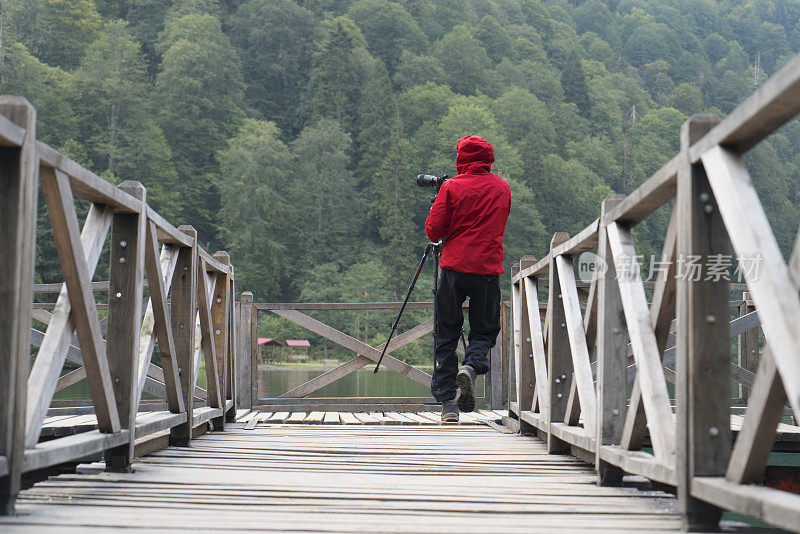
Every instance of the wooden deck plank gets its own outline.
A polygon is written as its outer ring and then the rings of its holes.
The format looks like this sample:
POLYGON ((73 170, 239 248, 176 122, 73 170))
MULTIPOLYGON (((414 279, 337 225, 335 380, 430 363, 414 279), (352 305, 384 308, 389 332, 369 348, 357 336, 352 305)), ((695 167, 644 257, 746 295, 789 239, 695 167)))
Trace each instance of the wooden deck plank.
POLYGON ((339 413, 337 412, 325 412, 323 423, 328 424, 338 424, 339 422, 339 413))
POLYGON ((362 422, 358 419, 351 413, 345 412, 339 412, 340 423, 347 425, 352 424, 362 424, 362 422))
MULTIPOLYGON (((440 531, 442 525, 464 533, 583 532, 590 530, 606 532, 680 532, 675 498, 661 492, 597 486, 592 466, 567 456, 548 455, 540 440, 501 433, 484 425, 454 426, 412 423, 408 413, 401 416, 409 424, 402 426, 352 424, 344 426, 311 424, 259 425, 247 432, 241 424, 227 426, 225 432, 203 435, 187 447, 170 447, 134 461, 132 473, 103 473, 95 469, 50 478, 21 493, 18 516, 0 518, 0 532, 105 532, 133 525, 145 531, 226 531, 426 532, 440 531)), ((307 419, 340 420, 341 412, 318 412, 307 419)), ((396 421, 401 418, 372 412, 369 417, 396 421)), ((275 420, 285 421, 291 417, 278 414, 275 420)), ((477 414, 462 414, 473 420, 477 414)))
POLYGON ((294 412, 284 421, 287 423, 291 423, 295 424, 303 422, 308 415, 304 412, 294 412))
POLYGON ((415 423, 415 422, 405 416, 405 414, 401 414, 396 412, 387 412, 383 414, 388 418, 394 421, 398 424, 407 425, 411 425, 415 423))
POLYGON ((316 411, 317 412, 312 412, 308 415, 304 421, 306 424, 313 423, 319 423, 323 422, 324 417, 325 413, 324 412, 316 411))
POLYGON ((364 412, 360 412, 353 414, 356 418, 364 424, 381 424, 381 419, 364 412))

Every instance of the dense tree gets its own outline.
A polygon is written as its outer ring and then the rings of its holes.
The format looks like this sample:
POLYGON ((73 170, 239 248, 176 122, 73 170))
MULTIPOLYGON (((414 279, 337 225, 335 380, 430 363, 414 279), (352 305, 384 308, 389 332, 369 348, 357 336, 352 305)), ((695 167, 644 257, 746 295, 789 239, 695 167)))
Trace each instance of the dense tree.
POLYGON ((291 246, 289 231, 287 191, 290 187, 291 157, 288 147, 280 140, 280 132, 274 123, 247 119, 237 134, 217 156, 220 167, 218 186, 221 198, 220 214, 222 226, 220 238, 223 247, 236 259, 237 281, 240 287, 251 287, 257 298, 278 299, 286 297, 286 282, 290 266, 286 256, 291 246))
POLYGON ((585 114, 589 111, 591 104, 588 89, 581 62, 576 53, 573 50, 568 57, 561 74, 561 84, 567 101, 576 104, 581 113, 585 114))
POLYGON ((4 46, 2 50, 2 68, 0 78, 0 88, 4 94, 24 95, 37 108, 37 137, 49 144, 60 147, 69 140, 77 138, 79 121, 72 106, 72 76, 59 68, 46 66, 34 56, 20 43, 13 42, 4 46))
POLYGON ((335 120, 322 119, 312 125, 305 128, 291 146, 293 156, 292 201, 291 221, 296 225, 297 242, 306 248, 303 269, 311 268, 315 263, 329 261, 346 262, 352 256, 348 251, 357 246, 351 239, 364 224, 364 212, 357 197, 353 173, 348 169, 351 138, 335 120))
POLYGON ((372 63, 371 58, 364 48, 366 43, 360 31, 349 18, 340 17, 327 24, 327 34, 313 58, 314 66, 310 75, 308 96, 306 105, 310 107, 312 116, 316 119, 324 117, 331 118, 343 125, 347 130, 351 130, 358 105, 361 84, 365 79, 368 63, 372 63))
MULTIPOLYGON (((629 0, 159 0, 0 0, 0 90, 28 97, 38 110, 38 137, 109 180, 137 179, 147 186, 149 203, 176 224, 189 223, 200 229, 202 243, 232 252, 240 287, 267 299, 375 300, 400 298, 425 240, 422 227, 431 193, 413 184, 416 172, 454 173, 456 139, 470 133, 482 134, 496 146, 495 170, 512 185, 512 214, 506 234, 506 265, 524 253, 545 254, 552 231, 579 231, 597 215, 600 199, 610 191, 629 193, 679 151, 679 131, 689 114, 700 112, 728 113, 754 90, 754 60, 760 56, 760 83, 774 74, 800 46, 799 1, 629 0)), ((746 160, 782 248, 788 251, 800 218, 800 121, 792 121, 748 155, 746 160)), ((329 320, 373 344, 381 341, 391 314, 359 313, 329 320)), ((44 203, 40 206, 37 278, 45 282, 61 279, 44 203)), ((638 225, 634 235, 639 253, 660 251, 669 205, 638 225)), ((277 320, 264 320, 269 328, 294 336, 305 335, 277 320)), ((419 292, 431 289, 431 277, 422 277, 419 292)), ((407 321, 425 318, 414 311, 407 321)), ((425 358, 409 349, 408 358, 425 358)))
POLYGON ((91 0, 5 0, 2 5, 6 10, 12 31, 18 40, 24 43, 37 58, 50 65, 64 67, 73 67, 78 64, 87 46, 99 35, 102 25, 102 20, 91 0))
POLYGON ((219 207, 219 198, 211 176, 216 167, 215 154, 238 128, 243 117, 243 84, 238 56, 221 27, 219 20, 209 14, 193 14, 177 18, 167 23, 160 38, 159 49, 162 54, 162 65, 155 84, 160 111, 158 120, 172 149, 179 178, 176 188, 179 199, 181 216, 184 221, 192 221, 204 242, 212 240, 216 233, 214 217, 219 207))
POLYGON ((449 33, 434 45, 433 53, 442 64, 446 74, 448 83, 454 91, 464 94, 473 94, 487 82, 487 70, 491 65, 491 61, 481 43, 471 35, 466 28, 462 27, 449 33))
POLYGON ((294 135, 299 128, 299 112, 302 89, 306 84, 314 44, 318 31, 318 23, 313 14, 290 0, 249 0, 241 5, 229 21, 233 43, 237 48, 242 61, 243 76, 246 81, 246 98, 248 105, 259 112, 261 116, 276 122, 283 131, 294 135))
POLYGON ((432 56, 419 56, 405 50, 401 53, 398 66, 393 79, 396 85, 402 90, 408 90, 415 86, 423 84, 427 82, 442 83, 445 81, 445 73, 440 61, 432 56))
POLYGON ((382 60, 391 74, 395 71, 403 51, 418 53, 424 51, 427 46, 427 38, 411 15, 400 5, 386 0, 359 0, 351 6, 348 14, 361 30, 368 44, 368 49, 373 55, 382 60))
MULTIPOLYGON (((402 124, 397 115, 392 128, 385 157, 371 178, 371 196, 370 209, 376 223, 381 241, 386 245, 382 257, 390 276, 403 278, 413 267, 415 260, 415 249, 422 237, 413 221, 419 211, 423 211, 422 195, 413 196, 416 185, 412 179, 414 172, 409 157, 413 152, 410 142, 403 137, 402 124)), ((394 288, 402 292, 399 284, 394 288)))
POLYGON ((379 166, 386 156, 390 144, 393 127, 402 130, 402 124, 396 120, 397 115, 395 98, 387 70, 383 63, 379 60, 368 75, 368 79, 365 85, 358 112, 358 134, 356 150, 356 158, 359 162, 356 170, 359 181, 366 183, 379 166))

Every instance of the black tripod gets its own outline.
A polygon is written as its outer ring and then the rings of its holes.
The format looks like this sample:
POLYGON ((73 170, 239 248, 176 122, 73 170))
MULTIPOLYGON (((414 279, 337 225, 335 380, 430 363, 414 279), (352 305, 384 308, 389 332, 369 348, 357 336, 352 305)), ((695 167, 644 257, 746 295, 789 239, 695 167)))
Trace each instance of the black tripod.
MULTIPOLYGON (((433 291, 434 299, 433 317, 434 327, 434 351, 436 348, 436 337, 438 333, 438 328, 437 307, 435 302, 438 289, 439 268, 440 264, 441 245, 441 241, 437 242, 429 242, 421 258, 410 286, 388 338, 384 346, 380 357, 373 372, 377 373, 404 311, 424 265, 430 254, 433 253, 434 263, 433 276, 434 274, 434 287, 433 291)), ((466 343, 463 338, 463 329, 462 331, 462 342, 466 348, 466 343)))

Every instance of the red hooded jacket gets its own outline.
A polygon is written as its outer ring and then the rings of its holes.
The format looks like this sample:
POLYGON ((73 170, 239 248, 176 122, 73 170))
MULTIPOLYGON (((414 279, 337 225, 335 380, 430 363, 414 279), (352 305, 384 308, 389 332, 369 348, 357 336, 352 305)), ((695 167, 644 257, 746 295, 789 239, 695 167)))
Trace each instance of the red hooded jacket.
POLYGON ((503 274, 503 240, 506 222, 510 211, 510 188, 507 182, 490 171, 494 156, 493 146, 481 137, 470 135, 459 140, 457 146, 457 167, 458 175, 446 181, 442 186, 425 223, 425 231, 431 241, 445 240, 440 267, 461 272, 487 275, 503 274))

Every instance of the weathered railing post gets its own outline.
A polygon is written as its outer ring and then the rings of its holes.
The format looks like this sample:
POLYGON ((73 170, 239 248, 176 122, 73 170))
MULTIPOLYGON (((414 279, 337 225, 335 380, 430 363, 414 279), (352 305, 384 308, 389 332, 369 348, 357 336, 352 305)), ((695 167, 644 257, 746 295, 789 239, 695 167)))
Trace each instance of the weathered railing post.
MULTIPOLYGON (((517 293, 519 302, 520 340, 519 349, 516 355, 516 369, 517 375, 516 388, 519 413, 532 410, 534 397, 534 390, 536 381, 532 353, 532 335, 528 310, 530 296, 525 289, 525 281, 522 277, 518 283, 517 293)), ((520 272, 536 263, 535 257, 526 255, 522 257, 519 266, 520 272)), ((535 428, 520 418, 521 431, 525 434, 535 434, 535 428)))
MULTIPOLYGON (((755 373, 759 370, 759 352, 758 337, 759 331, 757 327, 744 333, 739 335, 737 344, 738 354, 738 365, 743 368, 755 373)), ((738 314, 740 317, 755 311, 755 306, 751 299, 751 294, 748 292, 743 292, 743 302, 739 307, 738 314)), ((747 404, 750 392, 750 388, 740 383, 739 388, 740 398, 747 404)))
POLYGON ((257 345, 257 339, 252 339, 252 321, 254 313, 252 292, 246 291, 241 295, 238 325, 238 345, 236 357, 239 382, 237 388, 239 404, 241 408, 252 408, 256 398, 253 394, 254 388, 254 376, 257 372, 257 368, 253 369, 254 363, 252 357, 253 345, 257 345))
POLYGON ((197 301, 198 248, 196 231, 192 226, 184 225, 177 228, 192 238, 192 247, 180 247, 171 288, 171 320, 182 393, 187 415, 187 422, 171 429, 170 441, 175 445, 186 446, 192 438, 193 424, 193 399, 196 379, 194 373, 195 327, 198 310, 197 301))
POLYGON ((25 414, 27 395, 27 380, 31 325, 32 291, 35 247, 38 183, 38 166, 36 131, 36 111, 25 98, 3 96, 0 100, 0 113, 27 131, 21 147, 0 146, 0 241, 3 245, 3 251, 0 255, 0 376, 0 514, 7 515, 13 513, 15 500, 19 492, 24 453, 25 414))
POLYGON ((507 346, 505 338, 507 331, 505 324, 506 316, 504 307, 501 301, 501 330, 496 343, 489 353, 490 365, 490 372, 487 376, 485 395, 488 398, 490 409, 494 410, 501 409, 503 405, 504 373, 504 351, 507 346))
POLYGON ((685 528, 689 530, 715 528, 721 516, 721 509, 692 497, 692 480, 696 477, 725 475, 731 449, 731 435, 729 419, 730 388, 729 303, 729 284, 727 279, 709 280, 704 269, 698 275, 688 269, 690 262, 704 266, 712 255, 729 255, 730 247, 729 239, 702 163, 691 164, 689 149, 720 121, 717 117, 709 115, 694 115, 684 124, 681 131, 681 162, 678 169, 678 186, 677 203, 679 226, 678 236, 677 325, 676 339, 677 349, 677 461, 678 497, 685 528))
MULTIPOLYGON (((225 408, 229 393, 228 361, 230 356, 228 351, 229 343, 228 316, 230 312, 230 303, 231 297, 228 273, 215 273, 216 281, 211 310, 213 331, 218 374, 221 393, 221 402, 223 409, 223 416, 212 420, 215 429, 223 429, 226 418, 225 408)), ((230 266, 230 255, 224 251, 217 251, 213 257, 225 266, 230 266)), ((235 406, 231 409, 235 411, 235 406)))
POLYGON ((513 264, 511 267, 511 275, 512 279, 511 286, 511 345, 508 366, 506 398, 510 416, 519 416, 519 408, 517 402, 517 382, 516 361, 519 350, 521 350, 520 339, 520 334, 521 322, 520 315, 521 311, 520 296, 516 283, 513 281, 513 277, 519 272, 519 264, 513 264))
POLYGON ((233 401, 233 406, 226 416, 226 422, 235 422, 238 405, 238 375, 237 361, 238 337, 237 326, 240 308, 240 303, 235 301, 235 273, 234 266, 230 264, 229 269, 230 275, 228 280, 229 290, 229 313, 227 318, 228 324, 228 351, 227 374, 227 393, 226 398, 233 401))
POLYGON ((119 188, 141 201, 140 213, 114 213, 112 222, 110 254, 108 303, 108 321, 106 349, 121 427, 130 431, 130 442, 105 452, 106 469, 112 471, 128 471, 134 456, 135 427, 137 403, 135 397, 138 391, 138 363, 142 310, 142 304, 145 252, 145 227, 147 220, 146 189, 138 182, 127 181, 120 184, 119 188))
POLYGON ((600 448, 604 445, 616 445, 620 444, 625 418, 627 399, 627 369, 625 321, 614 262, 608 242, 606 226, 603 222, 605 215, 624 199, 624 195, 611 195, 602 202, 600 224, 598 230, 598 245, 597 250, 599 266, 595 270, 599 277, 597 281, 597 376, 596 383, 597 405, 597 450, 595 463, 600 483, 604 485, 615 484, 621 481, 622 471, 618 468, 613 467, 601 459, 600 448))
POLYGON ((553 453, 565 452, 569 450, 568 445, 554 436, 550 430, 550 423, 562 423, 565 418, 569 392, 569 381, 566 379, 572 375, 572 363, 566 323, 566 318, 556 263, 556 258, 552 256, 553 249, 569 239, 569 235, 563 232, 556 232, 551 240, 550 250, 549 285, 548 305, 549 325, 547 345, 548 390, 546 396, 548 403, 546 414, 548 425, 548 434, 547 438, 548 452, 553 453))

